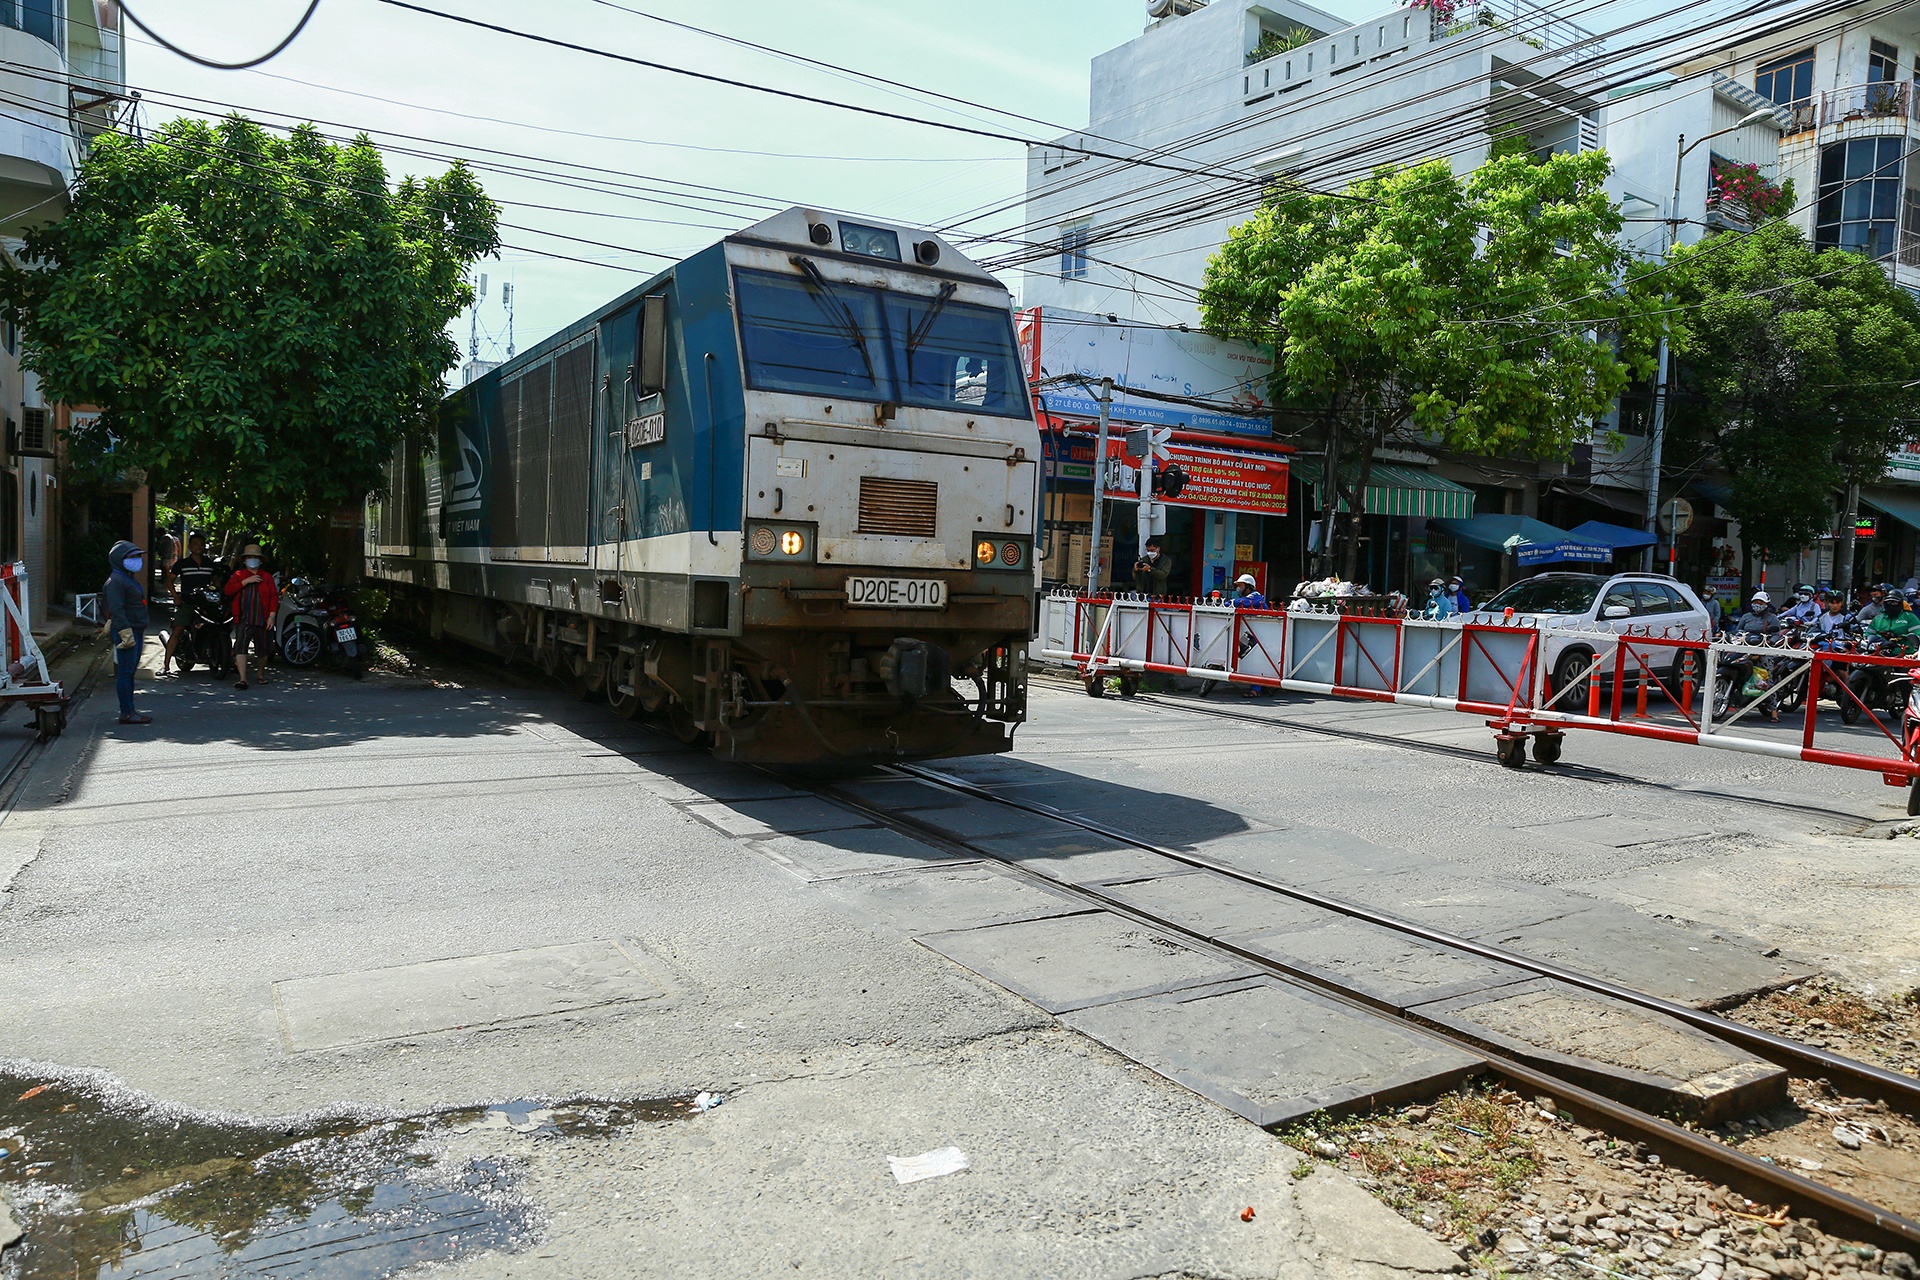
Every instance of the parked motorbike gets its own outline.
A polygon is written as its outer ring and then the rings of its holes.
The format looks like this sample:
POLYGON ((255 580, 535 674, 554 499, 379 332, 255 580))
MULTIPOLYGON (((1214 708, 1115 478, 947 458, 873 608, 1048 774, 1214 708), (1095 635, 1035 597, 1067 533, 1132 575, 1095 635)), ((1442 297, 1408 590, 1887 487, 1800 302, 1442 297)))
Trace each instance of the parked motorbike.
POLYGON ((357 678, 365 674, 368 650, 353 612, 351 592, 346 589, 295 577, 281 595, 281 608, 277 623, 277 637, 282 658, 289 667, 310 667, 323 658, 357 678))
POLYGON ((219 590, 209 587, 185 592, 179 604, 174 625, 181 633, 174 650, 174 660, 180 673, 184 674, 197 665, 205 665, 213 675, 223 676, 233 669, 230 623, 226 602, 219 590))

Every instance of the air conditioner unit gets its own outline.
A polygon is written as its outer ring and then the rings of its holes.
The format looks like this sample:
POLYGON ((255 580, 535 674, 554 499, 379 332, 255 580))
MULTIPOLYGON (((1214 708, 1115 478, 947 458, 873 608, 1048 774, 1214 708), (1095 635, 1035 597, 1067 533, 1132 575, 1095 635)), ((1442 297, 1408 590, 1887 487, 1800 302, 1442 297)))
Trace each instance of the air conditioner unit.
POLYGON ((30 407, 23 408, 22 421, 18 430, 17 448, 13 451, 22 457, 54 458, 54 443, 50 412, 46 407, 30 407))

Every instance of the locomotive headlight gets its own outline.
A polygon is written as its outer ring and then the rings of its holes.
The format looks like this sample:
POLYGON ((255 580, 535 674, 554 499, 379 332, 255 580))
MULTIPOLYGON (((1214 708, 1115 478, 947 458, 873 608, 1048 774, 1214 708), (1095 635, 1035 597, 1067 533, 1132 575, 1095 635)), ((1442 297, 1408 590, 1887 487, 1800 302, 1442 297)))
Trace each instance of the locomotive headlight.
POLYGON ((812 562, 816 553, 817 526, 808 522, 767 521, 751 523, 746 534, 745 558, 750 561, 783 563, 812 562))
POLYGON ((1009 537, 1004 534, 975 530, 974 567, 978 570, 1020 570, 1028 568, 1032 564, 1031 541, 1024 537, 1009 537))
POLYGON ((993 565, 998 550, 993 542, 984 539, 978 542, 975 552, 977 562, 983 566, 993 565))

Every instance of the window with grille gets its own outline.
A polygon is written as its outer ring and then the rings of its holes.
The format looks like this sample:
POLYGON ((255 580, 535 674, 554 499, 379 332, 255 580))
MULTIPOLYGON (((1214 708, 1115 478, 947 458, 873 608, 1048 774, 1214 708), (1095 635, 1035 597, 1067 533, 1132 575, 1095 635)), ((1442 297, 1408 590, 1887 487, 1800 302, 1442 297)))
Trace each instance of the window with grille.
POLYGON ((1060 278, 1070 280, 1087 278, 1089 263, 1087 250, 1090 240, 1090 223, 1063 228, 1061 238, 1060 278))

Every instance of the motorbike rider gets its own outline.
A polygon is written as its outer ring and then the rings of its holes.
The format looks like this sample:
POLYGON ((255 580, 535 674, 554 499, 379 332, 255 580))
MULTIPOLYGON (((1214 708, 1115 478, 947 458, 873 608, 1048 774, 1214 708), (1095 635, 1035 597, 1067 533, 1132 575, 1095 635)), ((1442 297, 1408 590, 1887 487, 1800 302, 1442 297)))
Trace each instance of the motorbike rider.
POLYGON ((1430 580, 1427 603, 1421 616, 1433 620, 1444 620, 1460 613, 1456 596, 1449 590, 1445 581, 1439 578, 1430 580))
POLYGON ((197 591, 213 587, 220 581, 218 568, 207 553, 205 535, 197 531, 188 535, 188 553, 177 558, 167 570, 175 603, 175 617, 167 638, 160 673, 166 675, 173 660, 175 649, 192 616, 191 597, 197 591))
POLYGON ((1820 636, 1829 636, 1849 626, 1852 620, 1847 613, 1844 596, 1836 591, 1822 591, 1819 598, 1824 610, 1814 621, 1813 628, 1820 636))
POLYGON ((1896 592, 1888 592, 1883 601, 1883 613, 1872 621, 1871 627, 1876 636, 1884 640, 1905 641, 1920 629, 1920 615, 1914 612, 1911 602, 1896 592))
POLYGON ((121 724, 149 724, 153 717, 136 709, 133 699, 135 678, 143 646, 144 634, 149 622, 147 594, 141 576, 145 558, 144 552, 130 541, 120 540, 109 551, 110 576, 101 588, 100 599, 106 610, 106 629, 113 646, 121 724))
POLYGON ((241 567, 232 574, 225 587, 225 595, 231 601, 234 630, 234 655, 238 672, 235 689, 248 689, 248 651, 251 646, 257 658, 255 682, 266 684, 266 668, 272 645, 272 627, 278 611, 279 593, 273 578, 264 568, 264 553, 257 544, 247 543, 241 551, 241 567))
POLYGON ((1802 583, 1796 589, 1794 595, 1794 603, 1783 610, 1780 616, 1784 623, 1803 626, 1813 623, 1822 611, 1816 600, 1816 594, 1813 588, 1802 583))
MULTIPOLYGON (((1732 630, 1735 640, 1753 644, 1770 642, 1783 631, 1782 616, 1773 610, 1770 593, 1757 589, 1749 599, 1747 610, 1735 619, 1732 630)), ((1771 677, 1767 658, 1762 654, 1743 661, 1749 672, 1744 683, 1755 689, 1763 687, 1771 677)), ((1780 714, 1779 707, 1771 692, 1765 695, 1765 710, 1769 720, 1778 721, 1780 714)))
POLYGON ((1447 580, 1446 589, 1453 597, 1458 611, 1462 613, 1472 612, 1472 603, 1461 576, 1455 575, 1447 580))
POLYGON ((1888 588, 1886 584, 1873 584, 1867 590, 1867 599, 1856 612, 1855 619, 1861 626, 1868 626, 1885 612, 1885 598, 1888 588))

